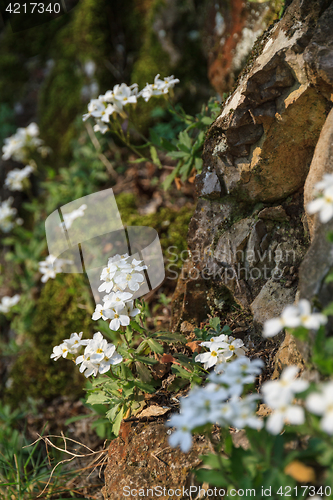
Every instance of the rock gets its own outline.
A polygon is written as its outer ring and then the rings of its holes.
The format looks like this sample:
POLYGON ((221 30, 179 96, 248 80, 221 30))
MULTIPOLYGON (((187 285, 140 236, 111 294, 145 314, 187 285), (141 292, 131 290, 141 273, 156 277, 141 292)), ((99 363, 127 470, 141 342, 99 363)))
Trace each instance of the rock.
POLYGON ((188 488, 195 483, 191 470, 199 466, 201 462, 199 456, 212 450, 210 444, 198 436, 194 438, 193 445, 188 453, 181 452, 179 448, 170 448, 168 441, 168 430, 164 423, 137 423, 123 422, 120 432, 119 437, 111 442, 108 452, 109 459, 104 473, 105 477, 105 485, 102 491, 105 500, 121 500, 127 496, 131 498, 138 496, 150 496, 146 488, 160 487, 159 499, 167 500, 171 497, 167 493, 168 489, 183 488, 188 488), (126 487, 132 490, 137 490, 136 494, 129 496, 126 487), (140 489, 145 492, 140 495, 140 489))
POLYGON ((184 321, 191 322, 194 326, 199 326, 201 322, 205 320, 209 311, 209 308, 207 304, 207 288, 205 279, 202 276, 201 270, 196 267, 190 259, 184 264, 180 278, 178 279, 177 286, 172 299, 171 308, 171 323, 170 325, 171 331, 178 331, 181 325, 184 321))
POLYGON ((311 41, 305 50, 303 55, 307 72, 311 81, 327 99, 331 99, 333 88, 333 59, 332 55, 333 45, 333 33, 332 29, 333 23, 333 5, 330 5, 325 11, 324 15, 320 18, 311 41))
MULTIPOLYGON (((333 219, 327 223, 318 225, 316 228, 311 245, 306 254, 299 270, 299 295, 300 299, 307 299, 315 306, 314 310, 318 312, 318 306, 325 307, 332 302, 333 292, 333 282, 325 283, 325 279, 329 273, 333 271, 333 245, 327 239, 327 231, 333 231, 333 219)), ((310 330, 310 344, 301 342, 297 340, 297 345, 301 353, 305 360, 309 359, 311 344, 315 337, 315 332, 310 330)), ((326 335, 333 335, 333 317, 329 316, 326 328, 326 335)))
MULTIPOLYGON (((317 7, 309 8, 307 22, 303 19, 295 0, 280 22, 272 27, 254 49, 254 54, 259 53, 253 64, 248 66, 239 78, 239 83, 236 89, 226 102, 219 117, 215 121, 210 132, 213 144, 207 144, 215 156, 216 172, 218 176, 222 176, 228 192, 239 200, 245 200, 253 202, 272 202, 285 198, 298 189, 304 184, 317 140, 326 115, 326 99, 311 84, 307 76, 304 60, 302 56, 306 45, 311 38, 313 29, 310 20, 314 25, 319 14, 317 7), (290 33, 290 24, 294 27, 290 33)), ((203 174, 207 167, 204 161, 203 174)))
POLYGON ((265 219, 281 221, 288 221, 289 217, 286 213, 282 206, 276 206, 274 207, 267 207, 260 211, 258 215, 259 219, 265 219))
POLYGON ((232 88, 239 73, 245 63, 248 56, 256 39, 271 22, 278 17, 280 7, 280 3, 273 4, 247 3, 240 0, 233 0, 220 3, 213 2, 207 14, 206 27, 206 31, 203 36, 204 46, 208 56, 208 76, 212 85, 221 96, 232 88))
POLYGON ((306 179, 304 189, 304 205, 311 239, 313 239, 315 231, 320 222, 317 214, 310 215, 307 211, 307 206, 315 197, 316 191, 314 185, 322 179, 325 173, 333 173, 333 108, 329 114, 322 129, 315 151, 310 167, 309 173, 306 179))
POLYGON ((251 264, 252 266, 258 262, 260 255, 261 248, 260 248, 264 238, 267 236, 267 229, 263 221, 259 220, 253 227, 251 233, 247 247, 247 259, 251 264))
POLYGON ((206 172, 206 173, 198 175, 196 181, 196 188, 200 195, 204 197, 208 197, 212 199, 216 198, 220 198, 222 194, 222 190, 220 181, 218 177, 215 172, 206 172))
POLYGON ((252 303, 251 305, 251 309, 253 316, 254 323, 258 331, 260 332, 265 321, 279 316, 285 307, 293 303, 295 298, 296 289, 286 289, 279 283, 269 279, 265 284, 258 295, 252 303))
POLYGON ((277 352, 275 356, 275 364, 274 371, 271 378, 276 379, 280 377, 281 373, 285 367, 291 365, 296 365, 303 372, 305 365, 304 359, 299 351, 295 340, 293 336, 286 332, 284 339, 277 352))
POLYGON ((233 265, 239 262, 243 262, 245 258, 244 251, 246 247, 247 241, 250 236, 251 228, 253 221, 250 219, 243 219, 232 226, 229 230, 225 231, 219 239, 214 254, 214 258, 220 263, 224 265, 233 265))

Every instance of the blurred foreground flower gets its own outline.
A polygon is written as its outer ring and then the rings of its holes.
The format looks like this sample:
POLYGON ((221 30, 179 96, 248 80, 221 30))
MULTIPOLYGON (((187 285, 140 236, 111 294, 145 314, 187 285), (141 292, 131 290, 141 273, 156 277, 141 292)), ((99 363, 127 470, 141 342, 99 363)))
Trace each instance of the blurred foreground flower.
POLYGON ((3 152, 2 159, 7 160, 11 158, 16 161, 24 163, 30 159, 30 155, 35 151, 37 151, 44 156, 49 152, 49 148, 44 146, 44 141, 38 137, 39 135, 39 129, 37 124, 33 122, 27 128, 18 128, 15 134, 5 139, 5 143, 2 149, 3 152))
POLYGON ((28 178, 33 171, 34 169, 31 165, 27 165, 22 169, 14 169, 9 172, 5 180, 5 185, 9 190, 14 191, 22 191, 24 188, 24 180, 28 178))
POLYGON ((301 299, 297 305, 293 306, 287 306, 283 311, 280 318, 275 318, 265 321, 263 335, 265 337, 272 337, 276 335, 285 328, 295 328, 299 326, 302 326, 308 329, 318 330, 321 324, 326 324, 328 318, 324 315, 319 313, 311 313, 311 306, 309 301, 305 299, 301 299))
POLYGON ((319 212, 319 217, 321 222, 324 223, 328 222, 333 216, 333 174, 325 174, 322 180, 315 184, 315 189, 318 191, 322 191, 321 195, 307 205, 307 209, 310 214, 314 214, 319 212))
POLYGON ((56 259, 56 257, 51 254, 43 261, 39 261, 39 270, 43 275, 41 279, 43 283, 47 282, 49 278, 55 279, 57 273, 62 273, 62 266, 66 264, 74 264, 71 260, 60 259, 56 259))
POLYGON ((13 221, 13 217, 18 213, 16 208, 11 207, 12 202, 14 201, 13 197, 10 197, 2 202, 0 198, 0 228, 4 233, 10 232, 13 228, 15 224, 22 225, 23 221, 20 217, 13 221))
POLYGON ((312 393, 307 397, 306 402, 306 406, 309 411, 315 414, 323 417, 320 422, 320 426, 322 430, 331 435, 333 435, 333 381, 329 381, 320 387, 321 392, 312 393))
POLYGON ((4 314, 8 313, 12 307, 16 305, 19 301, 20 300, 20 296, 21 295, 17 294, 12 297, 6 296, 3 297, 0 304, 0 312, 4 314))

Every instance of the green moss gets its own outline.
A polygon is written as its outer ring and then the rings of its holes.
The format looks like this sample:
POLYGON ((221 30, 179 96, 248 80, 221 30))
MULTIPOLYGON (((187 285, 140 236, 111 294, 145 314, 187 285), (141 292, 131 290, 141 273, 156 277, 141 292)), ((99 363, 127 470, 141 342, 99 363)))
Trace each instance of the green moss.
POLYGON ((176 246, 179 252, 187 249, 187 244, 186 239, 190 220, 194 212, 194 208, 182 207, 179 211, 164 207, 160 208, 156 214, 142 215, 138 215, 135 195, 124 193, 116 196, 117 203, 124 225, 135 226, 146 226, 154 228, 158 232, 163 252, 165 253, 170 246, 176 246))
POLYGON ((81 395, 85 380, 73 363, 66 359, 60 359, 56 362, 49 358, 54 346, 59 344, 73 332, 79 332, 83 331, 86 338, 91 337, 92 325, 90 310, 92 307, 87 300, 87 285, 82 275, 68 275, 59 276, 54 280, 49 280, 43 288, 33 319, 31 329, 26 333, 30 346, 22 351, 16 360, 11 370, 12 385, 7 389, 5 397, 14 403, 25 400, 27 397, 49 399, 61 395, 68 395, 74 397, 81 395), (88 307, 89 311, 78 307, 79 302, 88 307))

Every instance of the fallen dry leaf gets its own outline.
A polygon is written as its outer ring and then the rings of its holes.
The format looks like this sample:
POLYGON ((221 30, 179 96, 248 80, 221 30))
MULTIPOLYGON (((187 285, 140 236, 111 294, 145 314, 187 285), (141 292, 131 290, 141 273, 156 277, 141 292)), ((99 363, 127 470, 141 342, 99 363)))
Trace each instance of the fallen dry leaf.
POLYGON ((160 359, 160 363, 173 363, 177 360, 170 354, 163 354, 163 355, 160 359))
POLYGON ((159 416, 163 415, 169 411, 170 411, 170 408, 164 408, 160 406, 156 405, 152 405, 150 406, 137 415, 137 418, 144 418, 148 417, 159 416))
POLYGON ((200 345, 201 341, 194 341, 186 343, 186 346, 190 349, 192 353, 195 352, 196 352, 200 353, 202 349, 200 345))
POLYGON ((182 186, 182 183, 179 177, 175 177, 175 183, 177 190, 181 190, 182 186))

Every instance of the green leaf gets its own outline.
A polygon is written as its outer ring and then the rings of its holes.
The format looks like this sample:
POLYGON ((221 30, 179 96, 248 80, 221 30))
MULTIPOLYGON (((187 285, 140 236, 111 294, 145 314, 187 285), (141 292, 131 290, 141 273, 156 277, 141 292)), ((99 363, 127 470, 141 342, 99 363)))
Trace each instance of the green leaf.
POLYGON ((108 402, 109 400, 109 399, 103 391, 90 394, 87 399, 87 403, 92 405, 97 404, 103 404, 108 402))
POLYGON ((158 363, 158 361, 154 359, 142 356, 136 355, 135 353, 135 360, 145 364, 148 365, 154 365, 158 363))
POLYGON ((161 332, 157 332, 151 335, 155 336, 153 337, 163 341, 173 343, 177 342, 186 343, 187 341, 186 337, 180 334, 176 333, 161 332))
POLYGON ((205 125, 207 125, 207 126, 211 124, 214 120, 214 118, 207 116, 203 116, 200 121, 205 125))
POLYGON ((160 343, 153 339, 148 339, 147 341, 150 348, 155 352, 159 354, 163 354, 164 352, 163 346, 160 343))
POLYGON ((135 364, 137 372, 137 373, 143 383, 149 383, 152 379, 152 375, 148 368, 142 363, 138 361, 137 360, 135 364))
POLYGON ((332 302, 321 312, 325 315, 328 316, 333 315, 333 302, 332 302))
POLYGON ((186 131, 181 131, 183 132, 180 132, 178 137, 179 141, 179 146, 182 145, 184 145, 189 151, 192 147, 192 140, 186 131))
POLYGON ((158 168, 162 169, 163 167, 157 154, 156 148, 154 146, 150 146, 150 151, 153 163, 158 166, 158 168))
POLYGON ((170 152, 168 155, 170 158, 175 159, 188 157, 190 153, 188 152, 190 151, 173 151, 175 152, 170 152))
POLYGON ((114 421, 112 429, 115 436, 118 436, 119 434, 120 426, 123 418, 124 412, 124 407, 122 406, 115 420, 114 421))
POLYGON ((135 160, 128 160, 129 163, 133 163, 135 164, 145 162, 150 160, 147 158, 139 158, 135 160))
POLYGON ((179 163, 176 168, 172 171, 172 173, 168 175, 164 181, 163 180, 162 186, 164 190, 168 190, 174 180, 178 174, 179 172, 180 166, 181 164, 179 163))
POLYGON ((200 173, 202 171, 203 161, 201 158, 196 157, 195 160, 194 166, 195 166, 196 171, 200 173))

